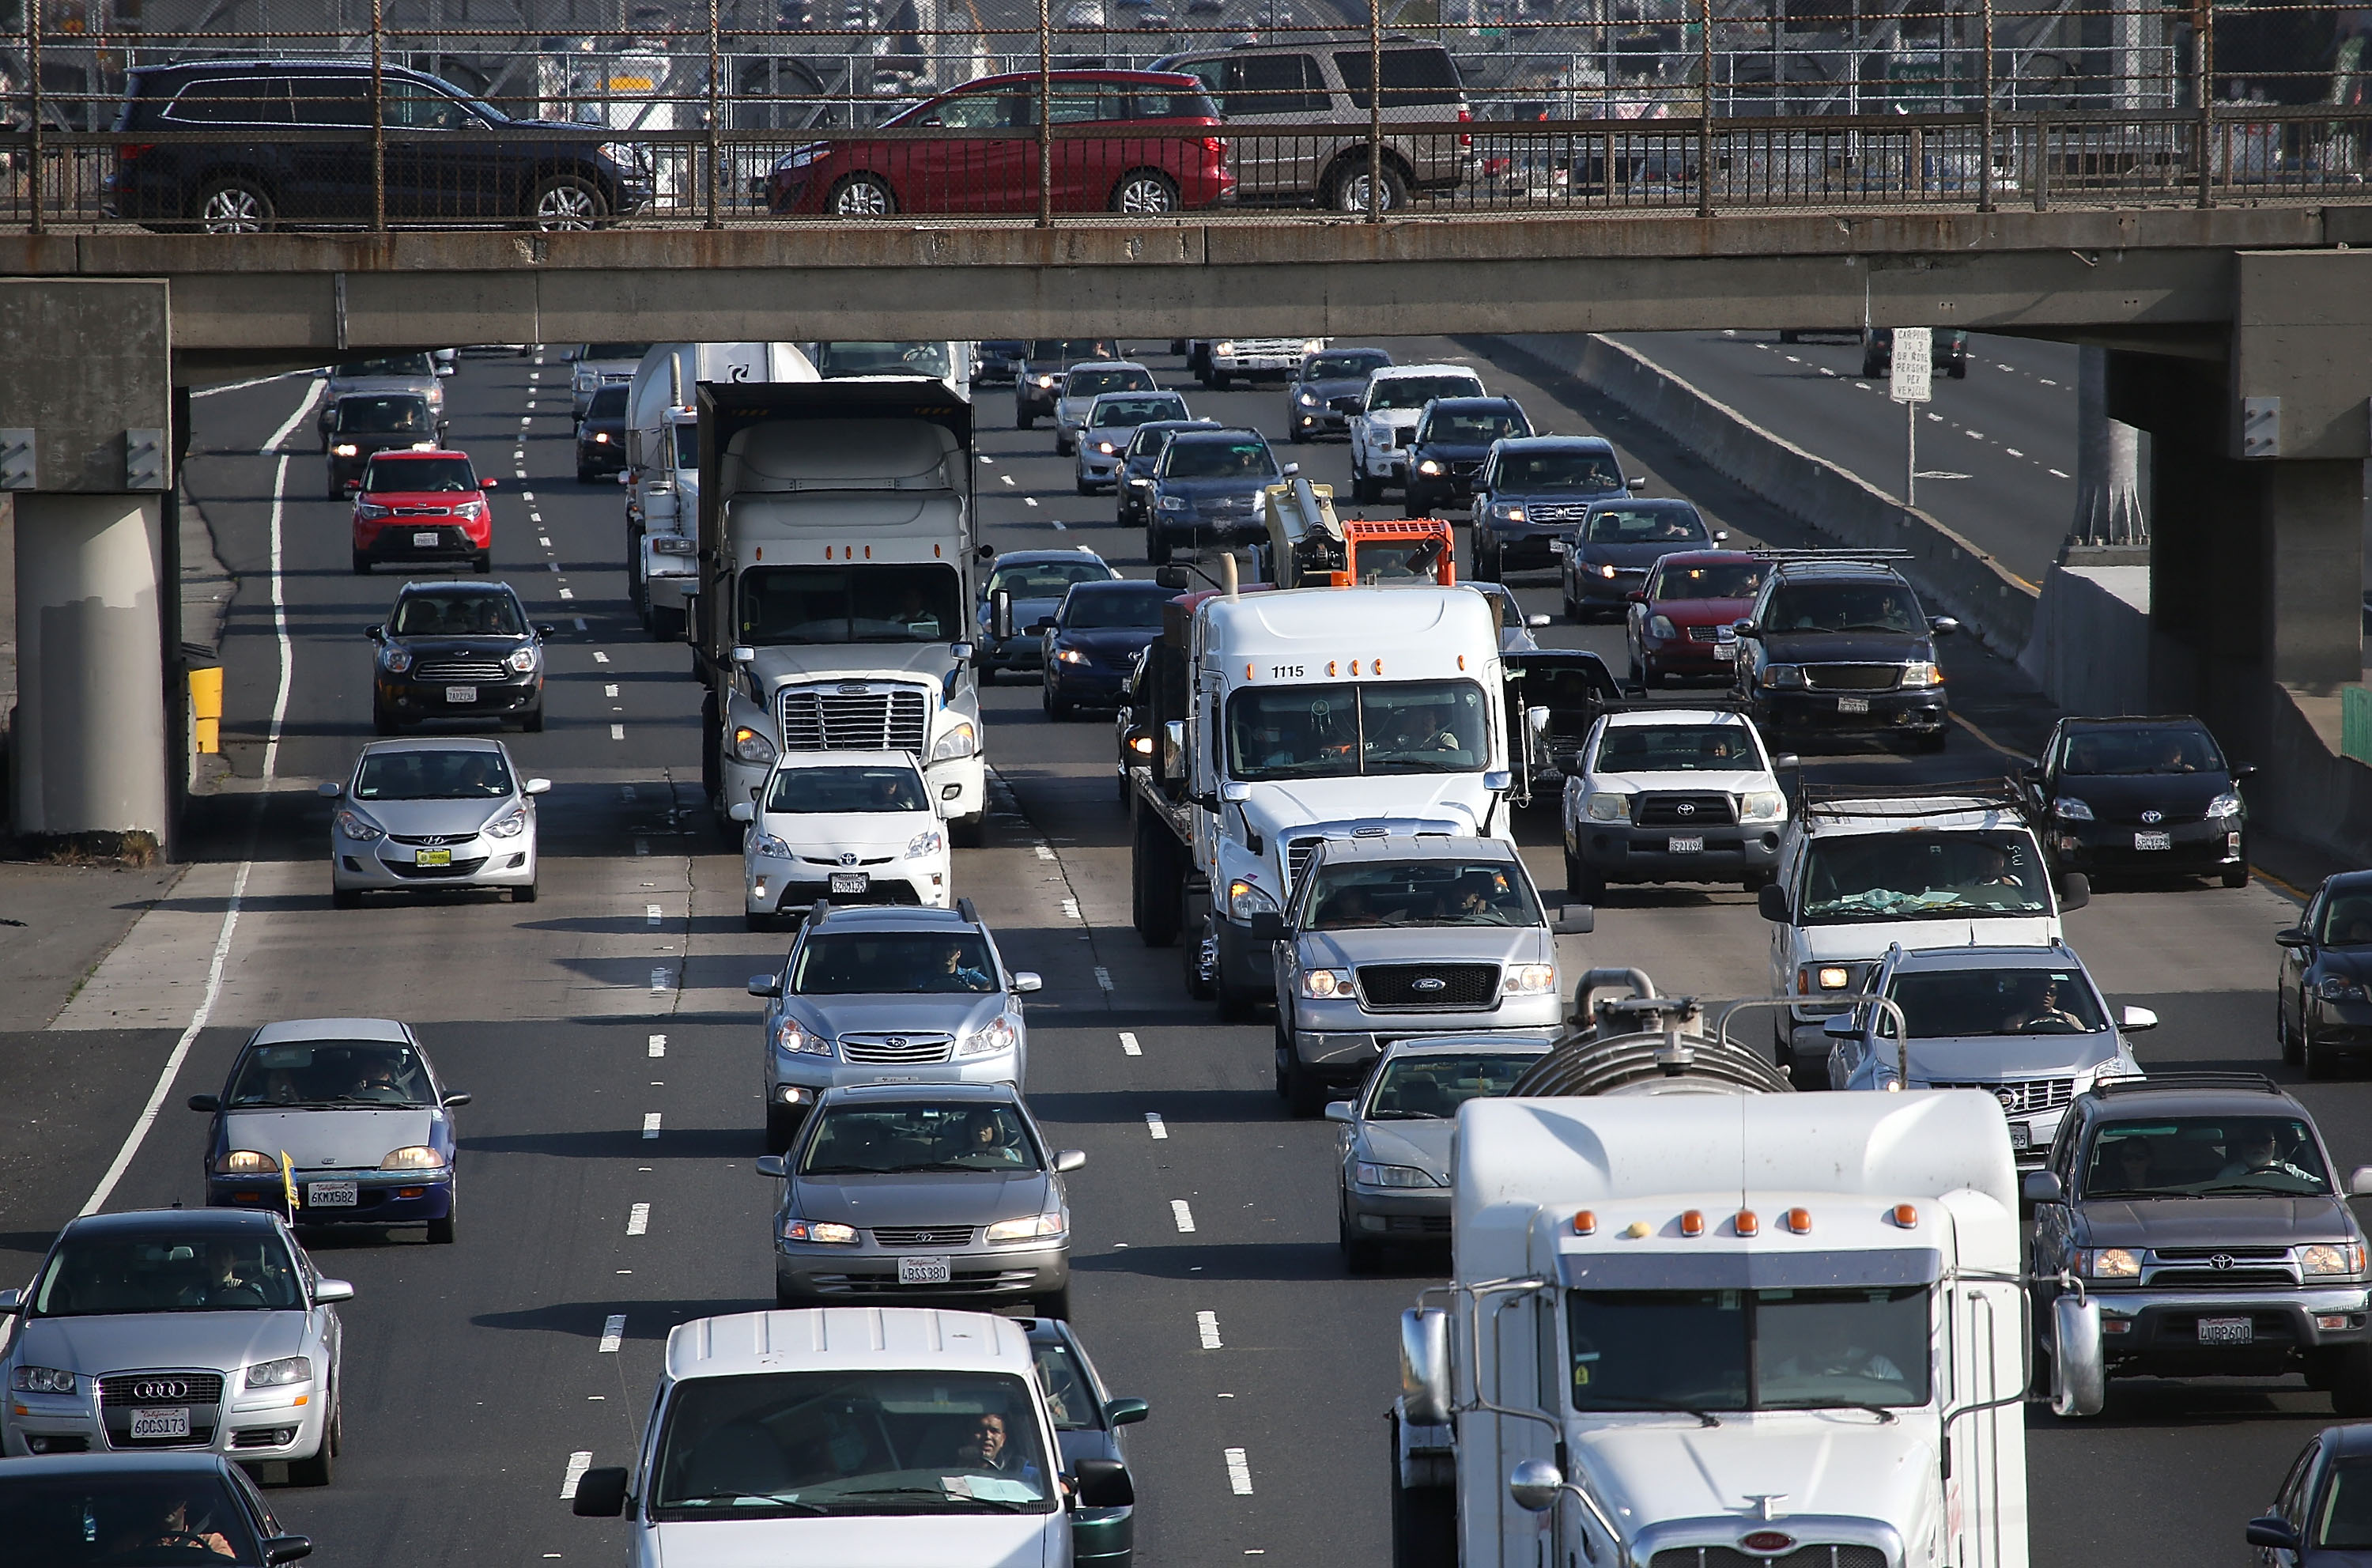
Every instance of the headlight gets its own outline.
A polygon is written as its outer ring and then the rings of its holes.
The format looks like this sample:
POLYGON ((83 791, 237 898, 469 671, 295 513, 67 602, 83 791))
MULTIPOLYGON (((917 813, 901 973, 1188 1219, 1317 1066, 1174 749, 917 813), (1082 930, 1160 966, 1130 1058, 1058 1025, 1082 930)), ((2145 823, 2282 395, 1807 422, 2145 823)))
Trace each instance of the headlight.
POLYGON ((985 1239, 991 1244, 1062 1237, 1065 1232, 1064 1214, 1060 1210, 1051 1210, 1042 1214, 992 1223, 985 1230, 985 1239))
POLYGON ((1000 1016, 984 1028, 960 1039, 957 1053, 961 1056, 979 1056, 1001 1053, 1014 1050, 1018 1042, 1018 1032, 1008 1016, 1000 1016))
POLYGON ((776 161, 773 167, 778 173, 808 167, 827 157, 831 151, 831 144, 813 144, 791 151, 776 161))
POLYGON ((2242 814, 2244 804, 2238 791, 2227 791, 2212 799, 2206 808, 2206 815, 2213 817, 2229 817, 2242 814))
POLYGON ((1835 992, 1848 990, 1854 983, 1855 976, 1851 965, 1804 965, 1798 970, 1798 993, 1808 993, 1813 991, 1835 992))
POLYGON ((1584 813, 1589 820, 1610 822, 1628 819, 1630 808, 1630 797, 1626 793, 1608 791, 1590 791, 1584 798, 1584 813))
POLYGON ((2063 820, 2071 821, 2095 821, 2094 813, 2086 802, 2076 797, 2062 796, 2053 802, 2052 815, 2063 820))
POLYGON ((1418 1167, 1358 1161, 1355 1163, 1355 1180, 1357 1185, 1384 1188, 1436 1188, 1441 1185, 1431 1174, 1418 1167))
POLYGON ((1238 877, 1228 882, 1227 905, 1229 917, 1238 923, 1249 922, 1254 915, 1277 912, 1280 907, 1275 898, 1263 888, 1245 878, 1238 877))
POLYGON ((216 1167, 224 1173, 252 1173, 266 1172, 275 1168, 275 1163, 271 1156, 259 1151, 246 1150, 229 1151, 216 1167))
POLYGON ((243 1381, 244 1387, 250 1389, 281 1387, 309 1382, 313 1376, 310 1359, 304 1356, 290 1356, 251 1365, 246 1371, 243 1381))
POLYGON ((1901 680, 1903 689, 1928 689, 1944 684, 1944 676, 1938 666, 1929 661, 1911 661, 1904 666, 1901 680))
POLYGON ((597 444, 608 444, 610 440, 610 433, 604 431, 593 432, 592 439, 597 444))
POLYGON ((391 515, 391 507, 366 501, 359 501, 355 514, 357 517, 366 520, 383 518, 391 515))
POLYGON ((697 552, 694 541, 689 538, 678 535, 661 534, 647 536, 651 549, 655 553, 674 556, 690 556, 697 552))
POLYGON ((833 1052, 830 1037, 806 1030, 796 1019, 785 1018, 776 1028, 773 1043, 776 1050, 791 1054, 810 1054, 828 1057, 833 1052))
POLYGON ((1108 441, 1099 441, 1096 445, 1097 451, 1104 455, 1113 455, 1118 449, 1116 445, 1108 441))
POLYGON ((392 674, 402 674, 409 670, 413 661, 413 655, 407 649, 390 646, 381 651, 380 661, 383 668, 392 674))
POLYGON ((1552 965, 1534 964, 1509 967, 1503 980, 1503 994, 1528 995, 1547 993, 1556 990, 1556 975, 1552 965))
POLYGON ((1802 668, 1794 665, 1774 664, 1764 667, 1760 682, 1765 689, 1786 688, 1805 688, 1807 683, 1802 668))
POLYGON ((750 764, 771 765, 776 759, 777 749, 773 740, 762 732, 746 726, 738 726, 731 738, 730 751, 736 760, 750 764))
POLYGON ((1328 999, 1350 995, 1353 992, 1352 975, 1347 970, 1321 969, 1301 970, 1297 987, 1300 996, 1312 999, 1328 999))
POLYGON ((750 842, 750 852, 757 856, 782 859, 792 859, 794 852, 785 840, 775 834, 761 832, 754 835, 750 842))
POLYGON ((917 834, 910 842, 905 850, 905 858, 912 859, 939 854, 944 846, 944 838, 940 830, 933 830, 917 834))
POLYGON ((1443 471, 1441 463, 1435 459, 1428 459, 1419 461, 1418 468, 1420 473, 1436 477, 1443 471))
POLYGON ((1056 379, 1053 376, 1041 375, 1036 378, 1038 386, 1041 389, 1052 389, 1055 384, 1056 379))
POLYGON ((1058 662, 1073 665, 1080 665, 1087 662, 1087 656, 1077 649, 1064 649, 1056 656, 1058 662))
POLYGON ((2297 1255, 2302 1272, 2307 1275, 2345 1275, 2362 1272, 2365 1261, 2365 1249, 2363 1242, 2311 1245, 2299 1249, 2297 1255))
POLYGON ((976 730, 971 721, 962 721, 952 726, 935 745, 931 756, 933 761, 964 758, 973 755, 977 748, 976 730))
POLYGON ((1650 635, 1660 640, 1672 640, 1680 636, 1677 628, 1666 615, 1659 612, 1649 616, 1647 622, 1647 631, 1650 635))
POLYGON ((1188 510, 1188 503, 1180 496, 1164 494, 1158 498, 1158 508, 1166 512, 1188 510))
POLYGON ((1322 340, 1306 340, 1301 346, 1301 352, 1305 354, 1314 354, 1321 351, 1324 346, 1322 340))
POLYGON ((528 824, 527 810, 523 806, 515 807, 486 825, 483 830, 487 836, 501 839, 514 838, 522 833, 528 824))
POLYGON ((1231 341, 1223 341, 1215 344, 1214 351, 1216 354, 1227 355, 1234 354, 1237 345, 1231 341))
POLYGON ((841 1222, 816 1222, 792 1216, 782 1221, 779 1237, 785 1241, 829 1245, 855 1245, 858 1239, 855 1228, 841 1222))
POLYGON ((1521 505, 1509 504, 1494 504, 1490 509, 1490 515, 1496 519, 1513 522, 1521 522, 1525 520, 1525 511, 1521 505))
POLYGON ((1593 569, 1604 579, 1610 580, 1615 578, 1618 574, 1618 569, 1612 563, 1599 564, 1593 569))
POLYGON ((341 835, 355 842, 367 843, 384 837, 384 830, 350 808, 338 813, 335 823, 337 830, 341 835))
POLYGON ((511 669, 523 673, 531 672, 537 666, 537 655, 533 647, 524 647, 510 654, 506 661, 511 669))
POLYGON ((11 1377, 11 1388, 23 1392, 72 1395, 76 1390, 76 1375, 68 1370, 31 1365, 22 1365, 14 1369, 11 1377))
POLYGON ((2084 1273, 2095 1278, 2112 1279, 2137 1279, 2141 1271, 2140 1258, 2132 1250, 2122 1248, 2085 1249, 2080 1256, 2084 1273))
POLYGON ((2317 993, 2323 1001, 2359 1003, 2367 1000, 2366 988, 2359 981, 2346 977, 2331 976, 2323 980, 2317 988, 2317 993))
POLYGON ((1320 401, 1316 395, 1306 388, 1297 392, 1296 401, 1302 404, 1308 406, 1316 406, 1320 401))
POLYGON ((410 1145, 390 1151, 380 1163, 378 1169, 390 1171, 422 1171, 441 1169, 446 1162, 434 1148, 424 1145, 410 1145))
POLYGON ((1740 821, 1745 822, 1763 822, 1784 820, 1787 812, 1785 795, 1776 791, 1758 791, 1745 794, 1740 800, 1740 821))
POLYGON ((352 443, 339 443, 332 447, 332 455, 343 458, 350 458, 357 456, 359 451, 358 445, 352 443))

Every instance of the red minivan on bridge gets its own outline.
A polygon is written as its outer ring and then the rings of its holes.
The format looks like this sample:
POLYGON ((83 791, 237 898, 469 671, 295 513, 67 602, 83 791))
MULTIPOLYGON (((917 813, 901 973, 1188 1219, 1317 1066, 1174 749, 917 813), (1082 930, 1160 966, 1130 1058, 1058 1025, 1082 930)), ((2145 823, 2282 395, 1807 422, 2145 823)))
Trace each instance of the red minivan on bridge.
MULTIPOLYGON (((1024 73, 983 78, 923 103, 888 121, 882 130, 983 131, 999 135, 818 142, 795 149, 777 161, 766 183, 769 207, 776 214, 881 216, 898 213, 1035 213, 1040 203, 1038 75, 1024 73)), ((1064 70, 1052 73, 1049 121, 1058 134, 1052 145, 1053 210, 1151 215, 1213 206, 1232 199, 1236 188, 1217 110, 1195 78, 1180 74, 1115 70, 1064 70), (1109 126, 1109 134, 1064 135, 1060 132, 1085 126, 1109 126)))

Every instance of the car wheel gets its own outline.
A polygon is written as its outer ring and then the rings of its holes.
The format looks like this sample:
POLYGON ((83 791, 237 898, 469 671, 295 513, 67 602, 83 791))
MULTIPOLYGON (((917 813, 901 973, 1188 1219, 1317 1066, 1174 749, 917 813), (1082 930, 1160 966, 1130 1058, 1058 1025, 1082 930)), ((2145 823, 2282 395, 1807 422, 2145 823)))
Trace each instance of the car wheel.
POLYGON ((845 177, 834 185, 828 199, 829 209, 834 215, 849 217, 881 217, 894 215, 898 210, 897 201, 885 181, 872 174, 857 174, 845 177))
POLYGON ((1126 175, 1116 187, 1111 197, 1110 210, 1119 214, 1135 215, 1160 215, 1177 212, 1180 204, 1179 187, 1167 176, 1151 170, 1141 170, 1126 175))
POLYGON ((685 611, 667 607, 653 606, 648 616, 649 630, 657 640, 672 641, 680 639, 684 633, 685 611))
POLYGON ((363 902, 361 890, 333 887, 332 893, 333 909, 351 910, 359 908, 363 902))
POLYGON ((2324 1079, 2332 1076, 2335 1064, 2331 1052, 2326 1048, 2320 1047, 2310 1029, 2301 1029, 2299 1044, 2299 1063, 2305 1077, 2310 1080, 2324 1079))
POLYGON ((1315 1119, 1322 1112, 1326 1099, 1326 1090, 1322 1080, 1301 1065, 1296 1054, 1288 1053, 1285 1064, 1285 1097, 1289 1112, 1295 1119, 1315 1119))
POLYGON ((545 231, 586 231, 606 226, 610 214, 610 203, 599 185, 582 175, 567 173, 549 175, 536 186, 532 199, 531 215, 535 228, 545 231))
POLYGON ((212 234, 256 234, 268 232, 275 226, 275 208, 269 192, 259 183, 246 177, 227 177, 210 181, 199 191, 192 210, 198 230, 212 234))
POLYGON ((330 1408, 319 1448, 313 1456, 288 1461, 288 1479, 293 1485, 310 1487, 326 1487, 333 1481, 342 1421, 342 1410, 337 1397, 336 1385, 331 1383, 330 1408))
POLYGON ((519 728, 522 733, 541 733, 544 728, 544 710, 540 703, 522 718, 519 724, 519 728))
POLYGON ((1354 502, 1362 505, 1372 505, 1381 501, 1383 487, 1381 482, 1369 477, 1364 470, 1355 465, 1353 475, 1354 502))
POLYGON ((2352 1420, 2372 1414, 2372 1347, 2358 1345, 2348 1348, 2341 1361, 2331 1390, 2334 1413, 2352 1420))
POLYGON ((429 1220, 426 1226, 426 1241, 433 1245, 450 1245, 455 1242, 457 1231, 458 1200, 457 1195, 448 1206, 448 1212, 445 1216, 429 1220))
POLYGON ((343 486, 331 482, 327 488, 324 498, 331 502, 337 502, 345 499, 345 495, 343 486))
POLYGON ((491 550, 477 552, 472 560, 472 569, 475 574, 485 575, 491 573, 491 550))
POLYGON ((1626 684, 1635 689, 1644 689, 1647 679, 1647 673, 1634 652, 1627 655, 1626 684))
POLYGON ((1568 892, 1576 901, 1595 906, 1603 900, 1607 887, 1603 874, 1576 856, 1568 863, 1568 892))
POLYGON ((1075 480, 1075 486, 1076 494, 1083 495, 1091 495, 1097 493, 1099 487, 1085 480, 1075 480))
POLYGON ((1876 355, 1866 353, 1863 357, 1860 373, 1861 378, 1871 379, 1889 375, 1889 366, 1876 355))
POLYGON ((355 575, 369 575, 372 568, 371 558, 364 552, 356 551, 352 552, 352 568, 355 575))
POLYGON ((1166 537, 1155 527, 1148 525, 1146 532, 1146 555, 1151 565, 1159 566, 1169 563, 1171 557, 1170 546, 1166 537))
POLYGON ((576 470, 576 481, 581 484, 592 482, 594 477, 591 471, 583 465, 579 464, 576 470))
POLYGON ((1033 1299, 1033 1310, 1039 1317, 1068 1321, 1071 1315, 1070 1291, 1066 1287, 1040 1295, 1033 1299))
POLYGON ((539 891, 538 885, 532 881, 527 884, 516 886, 511 890, 511 901, 515 904, 532 904, 538 900, 539 891))
POLYGON ((2227 868, 2221 873, 2221 885, 2227 889, 2241 889, 2250 885, 2252 868, 2245 863, 2238 866, 2227 868))
POLYGON ((1426 509, 1429 504, 1429 493, 1412 487, 1404 491, 1403 498, 1404 518, 1413 520, 1427 515, 1426 509))
POLYGON ((1379 1243, 1357 1236, 1353 1229, 1346 1204, 1338 1205, 1338 1246, 1343 1257, 1346 1273, 1362 1276, 1375 1272, 1381 1261, 1379 1243))
POLYGON ((775 1297, 778 1308, 794 1309, 806 1307, 812 1305, 808 1300, 785 1286, 778 1281, 775 1287, 775 1297))
POLYGON ((1454 1487, 1408 1488, 1400 1480, 1400 1436, 1397 1415, 1393 1417, 1388 1436, 1389 1462, 1392 1468, 1390 1568, 1457 1568, 1459 1554, 1458 1530, 1457 1494, 1454 1487))
POLYGON ((766 1153, 780 1155, 787 1152, 801 1122, 801 1117, 789 1108, 770 1105, 766 1113, 765 1140, 766 1153))
POLYGON ((1586 878, 1586 869, 1581 860, 1573 852, 1568 845, 1562 848, 1564 871, 1565 884, 1569 896, 1578 899, 1580 889, 1586 878))
POLYGON ((1915 750, 1928 754, 1940 753, 1946 749, 1948 739, 1948 732, 1941 728, 1930 734, 1924 734, 1917 737, 1914 742, 1915 750))
POLYGON ((1070 700, 1049 697, 1045 703, 1045 710, 1049 717, 1055 723, 1067 723, 1072 721, 1076 713, 1076 706, 1070 700))
POLYGON ((970 818, 949 819, 950 842, 956 847, 975 849, 984 847, 988 839, 986 812, 984 808, 981 813, 970 818))
POLYGON ((1965 379, 1969 371, 1965 360, 1951 362, 1948 366, 1948 375, 1951 379, 1965 379))
POLYGON ((1034 427, 1035 414, 1027 409, 1017 408, 1015 424, 1017 429, 1027 431, 1034 427))
POLYGON ((2294 1066, 2300 1064, 2303 1054, 2296 1033, 2288 1028, 2285 1009, 2281 999, 2276 1000, 2276 1037, 2282 1058, 2285 1063, 2294 1066))
POLYGON ((1570 577, 1563 577, 1561 581, 1561 594, 1563 613, 1568 621, 1576 624, 1584 623, 1586 619, 1582 608, 1572 595, 1570 577))
POLYGON ((372 715, 374 732, 380 736, 391 736, 399 733, 401 726, 393 716, 375 703, 372 715))
MULTIPOLYGON (((1369 208, 1370 175, 1363 157, 1342 168, 1335 177, 1330 203, 1335 210, 1348 214, 1366 214, 1369 208)), ((1389 157, 1381 161, 1377 206, 1382 212, 1393 212, 1407 204, 1406 181, 1389 157)))

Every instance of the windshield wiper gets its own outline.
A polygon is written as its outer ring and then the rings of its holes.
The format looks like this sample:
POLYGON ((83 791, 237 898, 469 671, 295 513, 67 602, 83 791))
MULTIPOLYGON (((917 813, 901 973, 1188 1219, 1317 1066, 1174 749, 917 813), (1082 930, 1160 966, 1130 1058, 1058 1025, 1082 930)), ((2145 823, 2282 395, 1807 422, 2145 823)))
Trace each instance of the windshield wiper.
POLYGON ((2311 1190, 2294 1191, 2279 1188, 2250 1183, 2227 1182, 2213 1184, 2196 1191, 2193 1195, 2203 1197, 2211 1193, 2241 1193, 2286 1196, 2329 1196, 2328 1191, 2311 1190))
POLYGON ((1723 1423, 1708 1411, 1687 1404, 1642 1399, 1634 1399, 1623 1396, 1592 1393, 1587 1396, 1593 1409, 1609 1400, 1621 1401, 1612 1408, 1688 1414, 1695 1418, 1706 1428, 1718 1427, 1723 1423))
POLYGON ((975 1504, 1002 1512, 1018 1512, 1032 1511, 1029 1504, 1017 1500, 953 1493, 937 1488, 907 1486, 898 1486, 837 1492, 832 1495, 841 1498, 875 1497, 909 1497, 925 1499, 954 1505, 975 1504))
POLYGON ((2084 1194, 2085 1199, 2131 1198, 2148 1199, 2169 1198, 2196 1198, 2202 1195, 2198 1192, 2180 1190, 2099 1189, 2087 1191, 2084 1194))
POLYGON ((696 1496, 668 1499, 658 1504, 659 1507, 689 1507, 748 1502, 762 1502, 778 1506, 800 1510, 812 1515, 826 1515, 831 1511, 821 1505, 792 1496, 727 1491, 696 1496))

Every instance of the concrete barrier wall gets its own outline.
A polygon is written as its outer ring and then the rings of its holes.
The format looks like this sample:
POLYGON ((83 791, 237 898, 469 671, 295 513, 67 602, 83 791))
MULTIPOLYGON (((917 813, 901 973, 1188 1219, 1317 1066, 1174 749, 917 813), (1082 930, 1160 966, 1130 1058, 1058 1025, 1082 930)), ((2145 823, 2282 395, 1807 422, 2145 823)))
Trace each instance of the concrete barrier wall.
POLYGON ((2017 660, 2020 668, 2066 712, 2097 714, 2136 714, 2148 712, 2150 653, 2149 568, 2140 565, 2067 569, 2054 565, 2046 576, 2027 645, 2017 660))
POLYGON ((2372 865, 2372 767, 2340 753, 2339 698, 2308 696, 2277 685, 2269 687, 2269 756, 2246 759, 2259 763, 2260 772, 2241 785, 2255 819, 2281 833, 2318 845, 2353 865, 2372 865))

